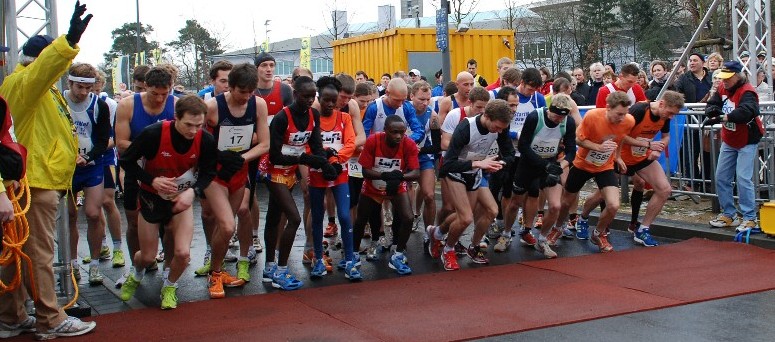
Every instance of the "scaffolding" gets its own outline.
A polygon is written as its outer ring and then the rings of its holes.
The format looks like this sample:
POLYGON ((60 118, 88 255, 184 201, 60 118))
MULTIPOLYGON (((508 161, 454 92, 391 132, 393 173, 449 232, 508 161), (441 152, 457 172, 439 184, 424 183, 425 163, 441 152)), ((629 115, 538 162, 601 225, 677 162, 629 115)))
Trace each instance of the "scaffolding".
POLYGON ((757 86, 757 81, 756 72, 750 71, 758 71, 757 67, 764 71, 770 87, 773 85, 772 74, 772 60, 773 54, 771 48, 772 44, 771 29, 771 4, 769 0, 731 0, 732 5, 731 9, 733 33, 733 59, 743 62, 740 55, 743 51, 747 51, 751 56, 744 65, 744 69, 750 76, 749 81, 754 87, 757 86), (757 56, 760 51, 764 51, 766 55, 764 63, 757 63, 757 56))
POLYGON ((18 61, 18 53, 21 45, 28 39, 33 36, 40 34, 47 34, 53 37, 58 36, 58 29, 56 0, 44 0, 43 2, 36 0, 25 0, 19 7, 16 0, 0 0, 0 11, 3 15, 3 19, 0 38, 0 45, 8 46, 10 51, 6 54, 6 63, 0 71, 0 82, 12 71, 18 61))

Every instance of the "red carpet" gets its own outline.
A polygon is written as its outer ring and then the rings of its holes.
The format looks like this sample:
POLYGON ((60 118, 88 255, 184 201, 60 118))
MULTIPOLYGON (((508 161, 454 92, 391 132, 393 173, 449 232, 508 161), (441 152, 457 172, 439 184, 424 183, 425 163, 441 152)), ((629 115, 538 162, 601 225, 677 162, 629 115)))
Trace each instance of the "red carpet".
POLYGON ((186 303, 171 312, 152 308, 96 317, 98 329, 78 340, 111 341, 136 340, 173 340, 188 341, 237 340, 242 337, 260 341, 292 340, 339 341, 439 341, 478 338, 600 318, 767 290, 775 289, 775 273, 768 271, 775 262, 775 252, 743 244, 693 239, 657 248, 640 248, 606 255, 600 254, 440 273, 280 293, 186 303))

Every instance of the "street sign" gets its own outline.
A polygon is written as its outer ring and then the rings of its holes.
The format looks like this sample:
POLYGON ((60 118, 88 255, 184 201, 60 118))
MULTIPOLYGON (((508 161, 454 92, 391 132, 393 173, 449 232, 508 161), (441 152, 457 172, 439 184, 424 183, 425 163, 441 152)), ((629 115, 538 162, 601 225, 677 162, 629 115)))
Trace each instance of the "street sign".
POLYGON ((436 28, 437 26, 436 35, 436 43, 437 49, 442 50, 446 50, 448 47, 448 17, 446 12, 443 8, 436 11, 436 28))

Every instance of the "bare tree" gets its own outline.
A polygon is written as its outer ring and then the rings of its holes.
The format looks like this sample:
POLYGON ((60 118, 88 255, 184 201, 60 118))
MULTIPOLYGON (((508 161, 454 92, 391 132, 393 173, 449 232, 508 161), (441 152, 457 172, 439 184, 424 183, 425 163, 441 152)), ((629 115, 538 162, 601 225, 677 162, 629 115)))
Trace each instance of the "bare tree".
POLYGON ((326 8, 322 14, 322 17, 331 19, 325 21, 326 30, 323 34, 319 35, 317 40, 313 38, 313 43, 317 43, 313 49, 323 52, 326 59, 333 60, 333 57, 328 55, 328 48, 330 48, 335 40, 345 38, 349 36, 349 24, 355 16, 355 12, 349 14, 346 6, 341 10, 337 4, 337 0, 328 0, 327 2, 326 8))
POLYGON ((468 16, 474 12, 480 1, 481 0, 450 0, 451 11, 454 21, 455 19, 456 26, 460 26, 460 25, 468 16))

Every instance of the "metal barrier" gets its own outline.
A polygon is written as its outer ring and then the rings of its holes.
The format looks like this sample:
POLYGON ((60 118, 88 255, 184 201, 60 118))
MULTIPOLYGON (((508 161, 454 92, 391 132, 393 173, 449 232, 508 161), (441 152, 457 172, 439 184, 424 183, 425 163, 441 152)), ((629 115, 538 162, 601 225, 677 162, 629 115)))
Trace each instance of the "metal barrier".
MULTIPOLYGON (((701 127, 701 123, 705 118, 704 111, 705 103, 690 103, 671 120, 670 132, 670 144, 660 161, 673 187, 673 196, 681 194, 689 195, 695 202, 699 202, 700 197, 711 198, 713 212, 720 212, 715 191, 715 173, 721 141, 720 136, 721 125, 701 127)), ((765 202, 775 198, 775 101, 760 102, 761 118, 765 127, 765 134, 759 144, 759 150, 758 157, 753 160, 755 173, 754 180, 757 202, 765 202)), ((626 202, 630 199, 627 194, 629 189, 622 185, 622 200, 626 202)), ((594 106, 580 106, 581 115, 594 106)), ((622 184, 626 185, 627 181, 623 179, 622 184)))

